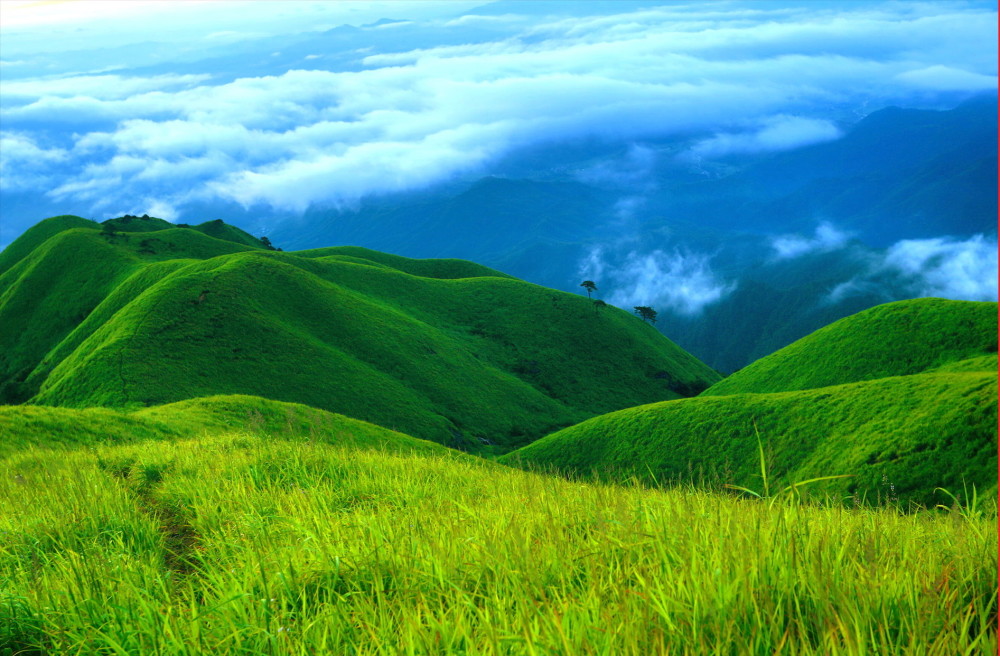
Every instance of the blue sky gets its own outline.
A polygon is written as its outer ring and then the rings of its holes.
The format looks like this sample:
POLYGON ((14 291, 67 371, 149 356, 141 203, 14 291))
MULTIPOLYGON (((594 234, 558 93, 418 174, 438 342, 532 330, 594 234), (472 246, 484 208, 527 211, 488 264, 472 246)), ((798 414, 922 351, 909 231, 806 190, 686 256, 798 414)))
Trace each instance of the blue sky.
POLYGON ((0 199, 9 207, 0 214, 0 248, 43 215, 64 211, 98 219, 129 213, 148 213, 177 221, 197 221, 206 206, 230 204, 271 216, 293 216, 312 206, 349 204, 369 195, 416 189, 457 178, 484 174, 497 160, 524 147, 594 136, 631 142, 688 134, 690 143, 682 155, 692 160, 785 149, 839 137, 845 124, 888 104, 945 108, 974 93, 997 89, 996 3, 975 2, 813 2, 528 3, 506 2, 0 2, 0 199))

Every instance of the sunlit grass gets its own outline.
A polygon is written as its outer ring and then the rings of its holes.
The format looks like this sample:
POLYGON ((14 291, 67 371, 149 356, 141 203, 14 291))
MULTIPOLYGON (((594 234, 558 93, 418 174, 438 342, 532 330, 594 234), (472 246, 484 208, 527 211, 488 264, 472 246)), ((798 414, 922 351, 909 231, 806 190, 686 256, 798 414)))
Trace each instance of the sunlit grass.
POLYGON ((191 440, 104 446, 70 453, 31 449, 0 462, 0 653, 247 654, 972 654, 996 653, 997 507, 984 514, 940 511, 902 514, 892 509, 855 509, 796 504, 792 496, 772 504, 691 489, 662 490, 575 482, 457 456, 401 454, 233 434, 191 440))

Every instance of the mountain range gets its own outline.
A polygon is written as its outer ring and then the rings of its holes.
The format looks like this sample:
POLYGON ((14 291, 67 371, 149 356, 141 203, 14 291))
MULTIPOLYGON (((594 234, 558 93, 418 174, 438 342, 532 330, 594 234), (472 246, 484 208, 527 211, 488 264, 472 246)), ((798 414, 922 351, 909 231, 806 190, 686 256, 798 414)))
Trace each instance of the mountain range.
POLYGON ((594 279, 605 298, 621 304, 655 304, 663 317, 659 327, 676 342, 719 371, 732 372, 836 319, 884 302, 928 295, 922 276, 927 260, 906 271, 883 265, 888 248, 915 240, 963 240, 995 236, 997 157, 996 98, 982 95, 946 111, 889 107, 845 126, 842 138, 782 152, 737 154, 702 161, 694 155, 693 134, 628 146, 599 140, 534 147, 494 166, 494 174, 468 184, 456 181, 423 191, 371 199, 352 209, 314 210, 269 232, 274 243, 296 249, 341 244, 358 245, 414 257, 460 257, 474 260, 529 281, 567 291, 578 291, 581 279, 594 279), (797 247, 781 248, 783 239, 797 247))

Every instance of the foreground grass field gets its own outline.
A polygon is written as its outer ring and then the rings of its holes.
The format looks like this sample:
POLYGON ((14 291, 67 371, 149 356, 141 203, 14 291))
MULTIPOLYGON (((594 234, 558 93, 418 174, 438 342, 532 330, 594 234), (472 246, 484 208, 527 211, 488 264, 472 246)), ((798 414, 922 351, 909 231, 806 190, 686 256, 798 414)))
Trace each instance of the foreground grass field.
POLYGON ((53 451, 30 446, 0 461, 0 654, 636 654, 993 654, 997 648, 997 531, 996 504, 906 515, 891 509, 856 509, 741 499, 690 489, 659 491, 633 486, 587 484, 513 469, 456 454, 390 452, 242 432, 53 451))

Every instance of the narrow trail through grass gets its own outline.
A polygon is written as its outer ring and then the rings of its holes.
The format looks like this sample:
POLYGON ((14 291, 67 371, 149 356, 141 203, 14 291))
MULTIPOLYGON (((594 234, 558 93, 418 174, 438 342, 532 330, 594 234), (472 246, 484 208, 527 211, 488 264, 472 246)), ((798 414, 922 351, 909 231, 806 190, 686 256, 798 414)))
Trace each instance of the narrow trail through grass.
POLYGON ((904 514, 888 509, 796 504, 791 496, 772 504, 693 489, 664 490, 574 482, 451 454, 394 453, 325 444, 306 439, 277 440, 246 433, 222 433, 195 439, 98 446, 74 451, 28 448, 0 459, 0 463, 0 653, 204 654, 692 654, 987 654, 997 652, 997 506, 904 514))

